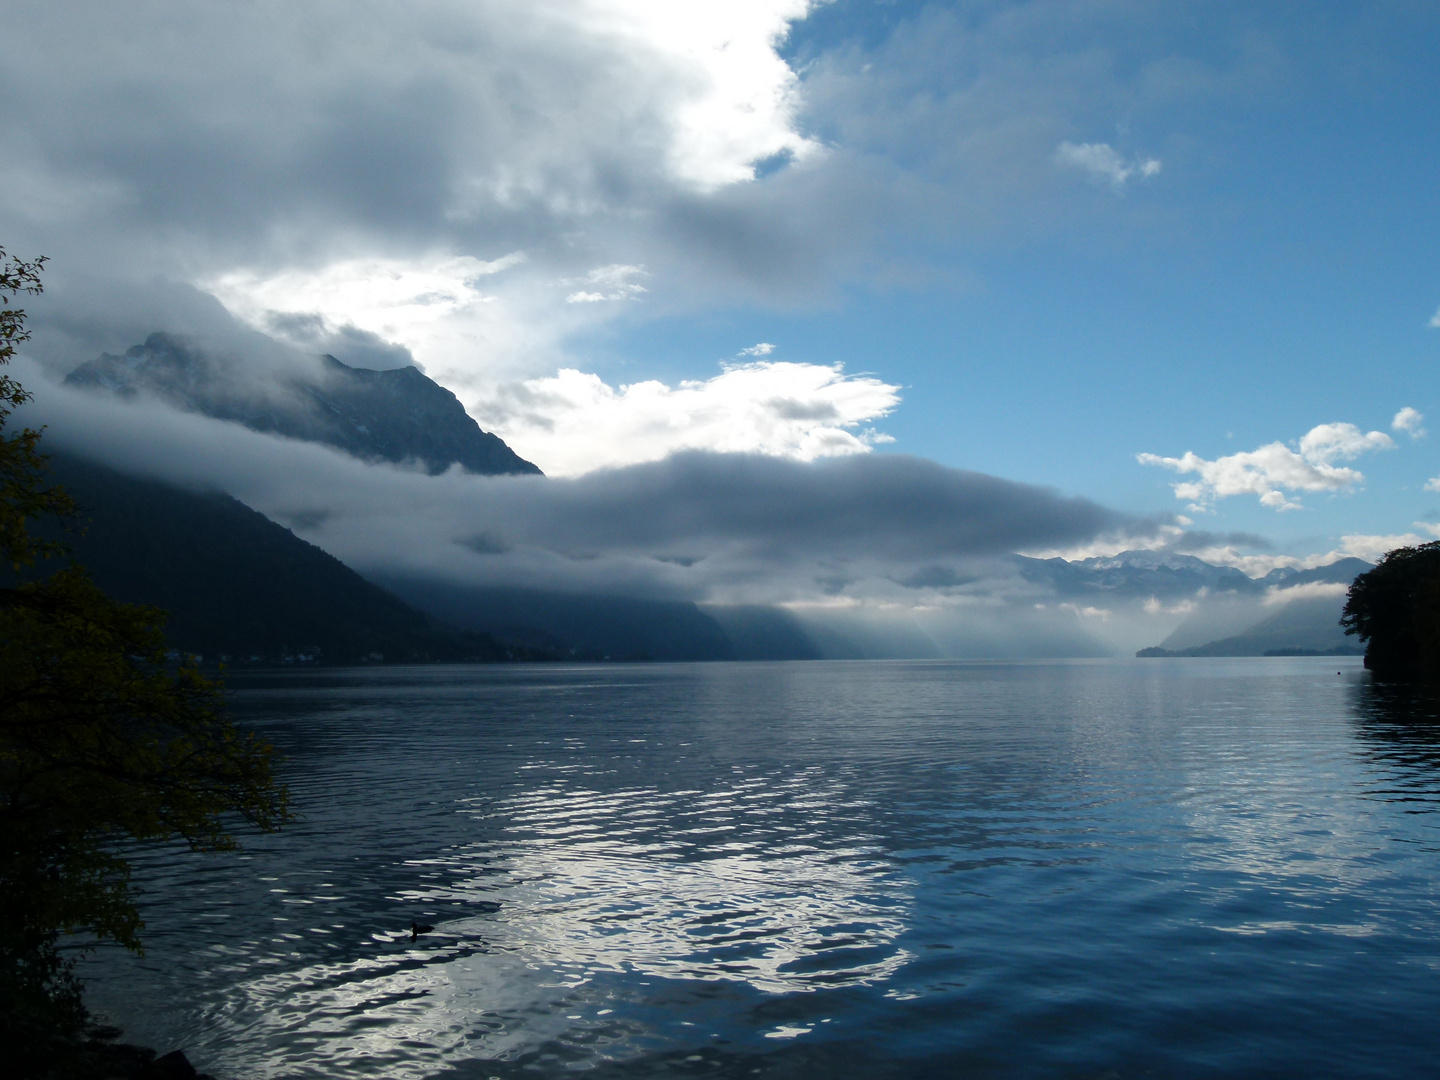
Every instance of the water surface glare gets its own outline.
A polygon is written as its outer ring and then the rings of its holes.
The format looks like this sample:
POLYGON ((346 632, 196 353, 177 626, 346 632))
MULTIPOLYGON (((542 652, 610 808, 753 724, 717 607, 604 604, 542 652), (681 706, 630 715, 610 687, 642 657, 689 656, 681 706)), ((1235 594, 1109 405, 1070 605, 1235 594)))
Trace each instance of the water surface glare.
POLYGON ((168 847, 137 850, 135 879, 145 890, 145 957, 104 950, 83 964, 92 1004, 127 1029, 127 1038, 187 1055, 223 1080, 257 1077, 850 1077, 1403 1077, 1432 1074, 1440 1057, 1440 723, 1426 702, 1373 687, 1354 660, 1332 658, 982 664, 933 662, 380 668, 232 676, 232 710, 277 745, 302 820, 276 836, 246 836, 240 856, 199 857, 168 847), (411 921, 435 927, 412 943, 411 921))

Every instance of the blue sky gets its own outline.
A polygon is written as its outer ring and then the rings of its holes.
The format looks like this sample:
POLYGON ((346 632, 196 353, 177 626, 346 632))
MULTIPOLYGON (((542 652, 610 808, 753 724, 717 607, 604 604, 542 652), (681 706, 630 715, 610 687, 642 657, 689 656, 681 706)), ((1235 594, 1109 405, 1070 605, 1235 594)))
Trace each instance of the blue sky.
MULTIPOLYGON (((1427 325, 1440 302, 1435 250, 1440 203, 1436 102, 1440 14, 1419 6, 1308 5, 1206 5, 1206 16, 1089 38, 1125 89, 1130 111, 1088 109, 1093 127, 1075 126, 1076 139, 1123 142, 1163 158, 1164 169, 1153 181, 1116 190, 1075 177, 1066 206, 1037 230, 953 232, 937 242, 916 234, 890 238, 892 258, 912 261, 933 279, 907 287, 851 279, 813 310, 777 311, 746 305, 695 316, 633 320, 583 344, 618 371, 634 365, 670 378, 703 376, 708 363, 755 339, 777 343, 777 356, 874 372, 905 387, 903 405, 882 425, 897 441, 884 448, 1085 494, 1137 512, 1175 506, 1168 473, 1136 463, 1136 453, 1221 455, 1297 438, 1316 424, 1343 420, 1384 432, 1402 405, 1435 413, 1440 331, 1427 325), (1133 78, 1134 67, 1177 57, 1227 72, 1245 40, 1266 55, 1233 91, 1148 99, 1133 78)), ((1440 520, 1440 497, 1421 488, 1440 468, 1433 440, 1397 439, 1397 449, 1365 457, 1363 491, 1307 497, 1305 510, 1277 515, 1245 495, 1220 501, 1207 526, 1259 532, 1299 551, 1346 532, 1405 533, 1415 519, 1440 520)), ((796 27, 789 54, 798 59, 855 49, 855 61, 883 65, 889 37, 936 6, 841 3, 822 8, 796 27)), ((944 71, 923 81, 925 91, 944 92, 944 71)))
POLYGON ((1440 403, 1433 366, 1440 346, 1436 108, 1440 10, 1406 3, 906 3, 776 0, 678 5, 638 0, 375 4, 363 18, 344 2, 250 8, 140 0, 121 15, 102 2, 8 4, 3 71, 9 203, 0 210, 0 241, 17 254, 50 254, 50 291, 35 312, 34 358, 56 371, 160 329, 205 334, 227 319, 359 363, 406 355, 456 392, 477 417, 554 475, 656 459, 675 449, 751 450, 775 454, 898 453, 1060 489, 1135 515, 1185 513, 1199 530, 1249 533, 1301 558, 1345 549, 1345 535, 1415 536, 1415 521, 1440 521, 1440 496, 1422 489, 1440 470, 1440 403), (1214 497, 1198 512, 1170 490, 1185 478, 1136 456, 1220 458, 1298 439, 1322 423, 1387 433, 1393 449, 1325 450, 1316 467, 1354 470, 1325 490, 1286 490, 1284 512, 1261 506, 1256 493, 1214 497), (1391 430, 1404 406, 1432 418, 1434 436, 1391 430), (752 363, 749 381, 715 377, 735 363, 752 363), (825 382, 836 363, 856 382, 825 382))

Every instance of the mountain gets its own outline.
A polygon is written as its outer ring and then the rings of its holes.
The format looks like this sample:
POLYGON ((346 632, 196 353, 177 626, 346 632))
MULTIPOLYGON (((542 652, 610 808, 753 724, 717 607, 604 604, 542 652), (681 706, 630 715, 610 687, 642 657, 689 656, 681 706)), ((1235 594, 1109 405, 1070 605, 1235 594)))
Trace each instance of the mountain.
POLYGON ((1317 583, 1330 583, 1350 585, 1358 575, 1374 568, 1372 563, 1353 557, 1347 557, 1325 566, 1302 570, 1294 568, 1277 568, 1258 580, 1262 585, 1289 588, 1299 585, 1317 583))
POLYGON ((704 661, 737 659, 735 647, 720 623, 693 603, 613 596, 570 594, 528 589, 472 586, 402 577, 381 577, 385 585, 413 605, 450 624, 564 658, 598 660, 704 661))
POLYGON ((805 660, 848 657, 854 654, 854 646, 827 642, 829 649, 816 641, 813 628, 808 628, 791 613, 782 608, 757 605, 706 605, 700 609, 716 621, 730 642, 736 660, 805 660))
POLYGON ((165 632, 172 647, 212 658, 227 656, 234 662, 271 662, 307 658, 332 664, 367 660, 506 659, 507 651, 487 636, 465 635, 441 625, 358 574, 333 557, 227 495, 189 491, 129 476, 73 456, 54 454, 50 471, 78 503, 77 522, 84 534, 50 532, 66 543, 99 586, 119 601, 156 605, 170 613, 165 632))
POLYGON ((1345 635, 1339 623, 1349 584, 1373 565, 1359 558, 1346 558, 1322 567, 1308 569, 1278 568, 1255 582, 1265 589, 1269 613, 1256 620, 1254 608, 1235 606, 1228 613, 1230 621, 1241 620, 1243 625, 1218 635, 1203 633, 1223 625, 1228 612, 1203 608, 1156 647, 1139 650, 1138 657, 1187 656, 1242 656, 1319 654, 1326 655, 1360 655, 1365 649, 1355 637, 1345 635))
POLYGON ((366 461, 419 461, 434 475, 457 464, 467 471, 484 475, 517 474, 540 475, 539 468, 515 454, 498 436, 483 431, 453 394, 413 367, 377 370, 350 367, 332 356, 299 358, 302 362, 271 373, 262 364, 252 371, 206 351, 187 339, 157 332, 121 356, 105 354, 74 369, 65 384, 131 396, 148 393, 178 407, 260 431, 334 446, 366 461))
POLYGON ((1301 599, 1292 601, 1273 614, 1238 634, 1182 649, 1151 648, 1140 650, 1138 656, 1252 656, 1277 655, 1362 655, 1365 647, 1355 638, 1346 636, 1337 622, 1344 600, 1343 596, 1337 599, 1329 598, 1301 599))
POLYGON ((1073 561, 1056 558, 1042 560, 1020 556, 1015 557, 1021 576, 1031 583, 1048 587, 1059 597, 1096 603, 1112 599, 1145 599, 1153 597, 1163 600, 1192 597, 1204 589, 1209 594, 1232 593, 1243 596, 1260 596, 1266 586, 1233 567, 1215 566, 1193 556, 1143 550, 1128 550, 1111 557, 1096 557, 1073 561))
MULTIPOLYGON (((404 599, 233 498, 218 492, 198 492, 124 474, 70 454, 54 453, 50 461, 51 475, 79 504, 73 530, 40 529, 42 535, 64 541, 100 587, 119 601, 157 606, 167 611, 166 639, 173 648, 232 663, 474 661, 564 659, 595 660, 729 660, 738 652, 719 623, 692 603, 403 581, 404 599)), ((757 648, 744 636, 745 656, 814 656, 782 615, 773 615, 781 637, 757 648)))

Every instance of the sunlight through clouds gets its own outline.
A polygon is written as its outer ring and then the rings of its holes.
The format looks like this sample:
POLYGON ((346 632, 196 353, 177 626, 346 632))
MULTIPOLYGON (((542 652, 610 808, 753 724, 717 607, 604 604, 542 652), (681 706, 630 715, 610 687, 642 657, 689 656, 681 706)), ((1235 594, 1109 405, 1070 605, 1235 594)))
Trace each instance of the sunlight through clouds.
POLYGON ((292 269, 269 274, 238 270, 201 283, 234 314, 252 326, 273 332, 281 325, 275 316, 315 316, 335 327, 351 326, 404 346, 420 355, 422 364, 450 352, 445 342, 475 338, 477 328, 502 322, 490 308, 498 299, 486 287, 494 277, 525 262, 525 253, 517 251, 489 261, 468 256, 442 255, 416 259, 346 259, 315 270, 292 269))
POLYGON ((682 449, 759 453, 804 460, 868 452, 875 445, 893 440, 865 425, 887 416, 899 403, 899 387, 869 376, 846 376, 840 366, 768 361, 726 365, 721 374, 706 380, 685 381, 673 387, 655 380, 613 387, 596 375, 573 369, 503 387, 497 398, 471 406, 472 413, 523 456, 531 454, 547 475, 572 476, 603 468, 657 460, 682 449))
POLYGON ((800 161, 820 154, 822 145, 797 133, 793 126, 799 106, 799 79, 774 49, 787 36, 791 22, 803 18, 814 5, 811 0, 741 0, 723 5, 677 4, 670 0, 592 0, 591 7, 611 34, 621 27, 687 70, 691 92, 676 112, 670 163, 675 176, 703 190, 754 179, 756 162, 783 154, 800 161))

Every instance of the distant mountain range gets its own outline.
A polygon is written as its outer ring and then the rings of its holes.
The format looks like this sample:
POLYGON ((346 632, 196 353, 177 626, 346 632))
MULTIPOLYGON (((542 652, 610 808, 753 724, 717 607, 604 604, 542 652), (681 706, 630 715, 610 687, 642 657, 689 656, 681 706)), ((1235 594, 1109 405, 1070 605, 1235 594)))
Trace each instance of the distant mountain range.
POLYGON ((250 373, 180 337, 157 332, 122 355, 106 354, 80 365, 66 377, 66 384, 131 396, 148 393, 178 407, 260 431, 334 446, 366 461, 419 462, 434 475, 455 465, 479 475, 540 474, 539 468, 515 454, 497 435, 483 431, 455 396, 414 367, 385 370, 353 368, 326 354, 270 380, 251 379, 250 373))
POLYGON ((1316 569, 1278 568, 1259 578, 1252 578, 1233 567, 1212 565, 1194 556, 1146 550, 1128 550, 1113 556, 1070 561, 1058 558, 1042 560, 1016 556, 1022 578, 1052 588, 1059 597, 1096 601, 1107 598, 1141 600, 1152 597, 1162 601, 1197 597, 1203 588, 1206 596, 1262 597, 1271 589, 1282 589, 1309 583, 1335 583, 1348 585, 1358 574, 1370 569, 1372 564, 1356 558, 1346 558, 1316 569))
POLYGON ((1337 622, 1345 599, 1341 596, 1336 598, 1297 599, 1239 633, 1188 647, 1171 649, 1160 646, 1143 649, 1136 653, 1141 657, 1229 656, 1362 655, 1365 650, 1357 638, 1345 636, 1337 622))
POLYGON ((1138 657, 1191 656, 1336 655, 1361 655, 1365 648, 1357 638, 1345 634, 1339 624, 1349 584, 1373 565, 1359 558, 1347 558, 1313 569, 1279 568, 1258 579, 1222 577, 1223 587, 1211 589, 1190 617, 1158 645, 1138 651, 1138 657), (1260 598, 1260 607, 1244 602, 1247 598, 1260 598))

